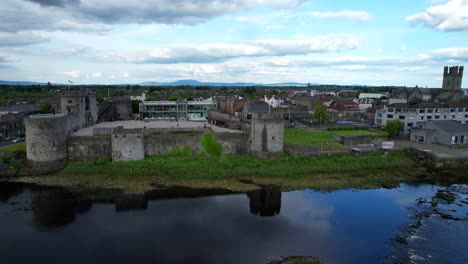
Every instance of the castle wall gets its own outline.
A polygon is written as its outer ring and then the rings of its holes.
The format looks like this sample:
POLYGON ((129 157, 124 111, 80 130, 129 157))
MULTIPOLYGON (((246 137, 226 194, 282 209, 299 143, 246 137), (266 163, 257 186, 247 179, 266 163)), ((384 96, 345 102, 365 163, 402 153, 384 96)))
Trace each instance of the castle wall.
MULTIPOLYGON (((187 134, 162 133, 160 134, 145 135, 145 153, 147 156, 160 155, 166 154, 175 147, 183 148, 185 145, 189 146, 191 150, 196 152, 203 150, 203 148, 200 141, 203 133, 187 134)), ((222 145, 224 154, 240 154, 248 152, 247 142, 248 142, 248 133, 213 133, 219 143, 222 145)))
POLYGON ((76 114, 76 125, 79 129, 85 127, 87 123, 86 118, 86 104, 85 97, 82 92, 78 91, 69 91, 63 93, 61 99, 61 114, 76 114))
POLYGON ((464 67, 462 66, 457 66, 447 67, 448 66, 444 67, 444 73, 443 84, 442 89, 447 90, 453 91, 456 90, 461 90, 463 74, 464 67))
POLYGON ((65 164, 68 156, 67 145, 67 139, 69 132, 68 124, 69 124, 69 115, 34 115, 24 119, 26 132, 26 146, 27 160, 30 165, 35 168, 47 170, 50 170, 62 168, 65 164))
POLYGON ((141 129, 136 129, 132 130, 115 132, 111 137, 112 153, 112 161, 122 161, 137 160, 141 160, 145 158, 145 139, 141 129))
POLYGON ((71 161, 91 161, 96 160, 101 157, 106 157, 110 159, 112 158, 111 140, 111 136, 85 136, 87 137, 79 136, 70 136, 68 139, 68 159, 71 161))
POLYGON ((250 149, 252 153, 261 156, 278 156, 283 153, 284 137, 284 122, 280 114, 276 113, 267 114, 265 113, 253 113, 251 121, 250 138, 249 140, 251 145, 250 149))

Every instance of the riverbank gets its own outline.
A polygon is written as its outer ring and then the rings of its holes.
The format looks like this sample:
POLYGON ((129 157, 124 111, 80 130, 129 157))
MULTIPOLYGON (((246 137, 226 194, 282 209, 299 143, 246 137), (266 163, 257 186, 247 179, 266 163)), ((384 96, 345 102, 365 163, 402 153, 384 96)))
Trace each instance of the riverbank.
POLYGON ((424 164, 420 162, 418 155, 410 151, 399 151, 388 156, 379 152, 363 156, 355 156, 343 154, 325 155, 318 157, 306 157, 286 156, 274 159, 262 159, 247 155, 214 157, 200 156, 154 156, 141 161, 113 162, 103 159, 93 162, 80 162, 70 163, 63 171, 50 175, 13 177, 0 180, 7 181, 29 183, 45 186, 64 187, 74 192, 81 192, 93 197, 106 195, 102 190, 116 190, 120 193, 141 194, 160 188, 177 187, 200 189, 223 189, 229 192, 246 192, 262 186, 273 185, 280 187, 284 191, 307 189, 322 191, 329 191, 354 188, 354 189, 393 188, 402 183, 429 183, 443 185, 468 182, 468 176, 465 175, 466 161, 434 162, 428 158, 424 164))

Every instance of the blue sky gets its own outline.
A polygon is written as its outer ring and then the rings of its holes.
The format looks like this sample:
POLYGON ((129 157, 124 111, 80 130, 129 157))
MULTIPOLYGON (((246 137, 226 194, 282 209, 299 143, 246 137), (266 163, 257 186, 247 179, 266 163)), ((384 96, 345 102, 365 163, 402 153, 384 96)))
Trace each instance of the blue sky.
POLYGON ((1 0, 0 7, 0 79, 64 83, 71 79, 74 83, 93 84, 137 83, 148 81, 162 82, 186 79, 215 82, 254 82, 263 83, 286 82, 307 82, 328 84, 399 85, 441 87, 443 65, 468 65, 468 0, 402 0, 386 1, 364 0, 342 1, 320 0, 144 0, 137 1, 123 0, 1 0))

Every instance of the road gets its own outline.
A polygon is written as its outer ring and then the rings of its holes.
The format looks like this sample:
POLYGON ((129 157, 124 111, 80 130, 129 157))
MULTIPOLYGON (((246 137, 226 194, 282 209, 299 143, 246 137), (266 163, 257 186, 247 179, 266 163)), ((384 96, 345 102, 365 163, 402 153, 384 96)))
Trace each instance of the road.
POLYGON ((0 148, 15 144, 17 143, 13 143, 12 140, 8 140, 10 141, 0 141, 0 148))
POLYGON ((451 148, 447 146, 442 145, 430 144, 425 144, 407 141, 399 140, 395 142, 395 148, 397 149, 410 148, 414 148, 420 150, 429 150, 436 156, 442 158, 468 158, 468 148, 460 148, 462 149, 451 148))

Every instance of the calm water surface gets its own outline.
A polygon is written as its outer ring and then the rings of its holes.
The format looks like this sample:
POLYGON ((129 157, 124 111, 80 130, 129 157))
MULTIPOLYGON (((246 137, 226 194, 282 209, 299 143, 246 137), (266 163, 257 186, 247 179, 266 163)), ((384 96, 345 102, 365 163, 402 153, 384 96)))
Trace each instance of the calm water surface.
MULTIPOLYGON (((406 184, 396 189, 360 190, 348 190, 326 193, 307 190, 282 193, 270 188, 244 194, 174 199, 164 199, 171 195, 128 196, 117 199, 115 203, 98 203, 78 200, 76 196, 59 189, 47 189, 0 183, 0 263, 136 263, 267 263, 282 256, 306 255, 318 257, 328 263, 378 263, 391 251, 390 242, 400 228, 411 223, 409 208, 415 206, 415 200, 420 197, 431 197, 439 187, 428 185, 411 186, 406 184)), ((457 222, 455 236, 461 236, 467 242, 466 221, 457 222)), ((465 246, 457 246, 441 256, 452 255, 465 246)), ((443 232, 443 226, 438 223, 436 232, 443 232)), ((447 264, 455 258, 449 256, 447 264)), ((430 245, 423 248, 430 251, 430 245)))

